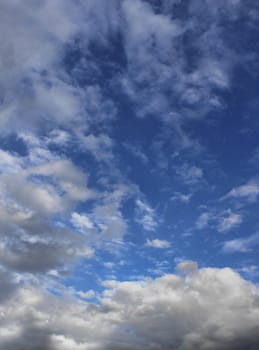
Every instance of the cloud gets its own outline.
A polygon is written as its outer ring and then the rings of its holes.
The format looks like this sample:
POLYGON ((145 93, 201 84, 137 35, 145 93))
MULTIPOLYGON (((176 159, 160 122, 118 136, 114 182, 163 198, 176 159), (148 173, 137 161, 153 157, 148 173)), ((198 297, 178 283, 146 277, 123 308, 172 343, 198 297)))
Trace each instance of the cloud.
POLYGON ((259 185, 255 182, 249 182, 249 183, 242 185, 238 187, 234 188, 225 195, 222 199, 232 199, 230 198, 237 199, 243 199, 249 202, 255 202, 257 199, 259 195, 259 185))
POLYGON ((90 230, 94 228, 94 224, 92 222, 88 217, 88 216, 76 213, 75 211, 72 215, 71 222, 73 225, 83 232, 90 230))
POLYGON ((74 203, 78 201, 83 201, 95 197, 96 193, 86 187, 86 175, 68 160, 58 160, 45 163, 37 166, 25 168, 14 174, 2 175, 0 179, 0 184, 2 191, 2 197, 9 198, 9 200, 14 201, 20 206, 33 211, 44 214, 52 214, 66 211, 74 203))
POLYGON ((228 268, 221 269, 211 268, 198 269, 196 264, 190 263, 177 267, 181 275, 168 274, 156 279, 150 279, 132 282, 107 281, 103 283, 105 288, 98 304, 94 304, 75 299, 68 294, 58 297, 33 288, 24 288, 19 290, 1 306, 1 349, 49 349, 53 350, 74 349, 86 350, 129 349, 133 350, 146 349, 164 349, 187 350, 194 349, 231 350, 255 348, 259 345, 258 340, 258 290, 255 286, 241 278, 239 274, 228 268))
POLYGON ((65 4, 60 1, 53 2, 47 1, 23 4, 16 1, 5 1, 1 3, 1 43, 0 53, 1 59, 0 64, 5 73, 0 80, 2 105, 1 106, 2 120, 1 125, 12 129, 29 128, 34 125, 39 125, 45 116, 49 121, 51 117, 59 121, 69 118, 70 120, 79 113, 79 100, 74 88, 58 77, 57 66, 60 62, 63 45, 78 31, 78 27, 73 17, 74 7, 71 1, 70 13, 65 4))
POLYGON ((242 253, 246 253, 253 250, 253 248, 257 246, 259 243, 259 233, 255 233, 255 234, 245 237, 229 240, 224 242, 223 247, 223 252, 228 253, 238 253, 238 252, 242 253))
POLYGON ((222 216, 218 218, 218 225, 217 227, 218 231, 223 233, 228 231, 234 228, 239 226, 242 222, 243 221, 242 216, 243 215, 239 214, 233 213, 230 209, 228 212, 227 210, 226 216, 222 216))
POLYGON ((211 211, 202 213, 198 218, 196 222, 196 227, 199 229, 203 229, 209 226, 210 227, 216 229, 218 232, 223 233, 227 232, 231 230, 240 226, 243 221, 243 217, 242 214, 238 213, 234 213, 231 209, 227 209, 220 212, 211 211))
POLYGON ((145 202, 140 199, 136 199, 136 212, 137 216, 136 221, 143 226, 143 228, 147 231, 154 231, 158 225, 158 220, 157 222, 156 217, 155 210, 149 206, 149 204, 145 202))
POLYGON ((155 239, 151 240, 148 239, 145 245, 148 247, 156 248, 161 249, 169 248, 171 243, 166 240, 155 239))
POLYGON ((146 165, 149 161, 149 160, 148 156, 144 153, 139 145, 138 146, 125 142, 123 145, 128 152, 137 158, 144 164, 146 165))
MULTIPOLYGON (((81 258, 89 258, 93 256, 93 252, 84 236, 72 231, 62 218, 64 214, 70 212, 77 203, 96 198, 97 192, 87 187, 87 175, 69 160, 61 159, 46 161, 37 164, 40 158, 36 156, 31 157, 31 148, 29 148, 29 156, 23 157, 9 154, 0 161, 5 164, 7 159, 10 165, 6 172, 0 175, 0 186, 1 190, 0 203, 0 225, 1 229, 0 262, 2 266, 15 272, 24 273, 43 274, 53 270, 60 270, 67 268, 81 258), (36 166, 30 163, 36 160, 36 166)), ((52 158, 51 152, 47 152, 48 157, 52 158)), ((37 154, 42 145, 37 146, 37 154)), ((34 153, 35 144, 32 148, 34 153)))
POLYGON ((209 212, 205 212, 201 214, 200 215, 196 222, 196 227, 199 229, 203 229, 208 226, 209 222, 211 218, 211 214, 209 212))
POLYGON ((189 203, 192 196, 192 193, 186 194, 178 192, 175 192, 173 196, 172 195, 171 200, 175 201, 179 201, 184 203, 187 204, 189 203))
MULTIPOLYGON (((135 122, 134 118, 156 118, 148 124, 150 132, 154 125, 160 136, 150 135, 151 149, 156 149, 156 157, 151 158, 134 139, 122 147, 146 164, 152 162, 164 169, 170 166, 168 153, 174 144, 174 150, 199 149, 199 141, 192 138, 197 129, 188 126, 197 121, 209 116, 210 112, 224 107, 223 94, 232 84, 232 73, 243 58, 226 34, 224 25, 234 30, 245 12, 245 18, 251 25, 253 7, 248 11, 241 1, 231 0, 182 2, 162 0, 157 8, 156 1, 132 0, 45 0, 33 1, 2 0, 0 6, 0 106, 1 118, 0 183, 0 277, 1 281, 0 302, 0 350, 79 350, 134 349, 215 350, 254 348, 258 346, 258 290, 229 269, 199 269, 194 262, 182 262, 177 269, 178 275, 169 274, 157 279, 145 279, 133 282, 105 281, 103 293, 70 289, 58 284, 79 263, 94 257, 96 248, 107 254, 99 266, 113 269, 117 266, 110 256, 118 246, 127 246, 123 239, 131 223, 129 214, 133 209, 136 220, 146 231, 154 232, 162 221, 141 191, 127 180, 127 167, 121 166, 118 152, 130 119, 133 138, 138 134, 139 119, 135 122), (11 134, 20 139, 25 149, 24 153, 12 142, 4 149, 5 139, 11 134), (135 198, 135 208, 124 206, 128 198, 135 198), (163 153, 163 149, 167 150, 168 160, 163 153), (86 302, 93 297, 96 303, 86 302)), ((226 211, 218 213, 202 213, 196 225, 201 229, 211 225, 221 232, 226 232, 241 224, 243 214, 226 211)), ((186 160, 175 169, 182 185, 193 186, 203 182, 205 170, 186 160)), ((258 199, 259 191, 256 182, 250 182, 230 191, 226 198, 243 199, 252 202, 258 199)), ((228 252, 252 250, 259 240, 256 235, 225 242, 223 250, 228 252)), ((146 246, 156 248, 169 248, 170 242, 156 238, 147 240, 146 246)), ((176 199, 187 203, 191 195, 175 192, 176 199)), ((164 272, 169 265, 158 261, 155 266, 164 272)))
POLYGON ((108 136, 104 134, 101 134, 97 136, 90 134, 88 135, 78 135, 80 138, 80 148, 81 148, 87 151, 95 157, 97 161, 101 161, 110 162, 113 160, 113 155, 112 151, 113 143, 112 139, 108 136))
POLYGON ((92 289, 90 290, 89 290, 86 292, 81 291, 77 291, 76 294, 83 299, 90 299, 96 296, 94 295, 96 294, 92 289))
POLYGON ((189 185, 194 185, 202 181, 203 177, 203 170, 200 168, 196 166, 187 164, 186 163, 177 168, 176 166, 176 173, 180 180, 186 184, 189 185))

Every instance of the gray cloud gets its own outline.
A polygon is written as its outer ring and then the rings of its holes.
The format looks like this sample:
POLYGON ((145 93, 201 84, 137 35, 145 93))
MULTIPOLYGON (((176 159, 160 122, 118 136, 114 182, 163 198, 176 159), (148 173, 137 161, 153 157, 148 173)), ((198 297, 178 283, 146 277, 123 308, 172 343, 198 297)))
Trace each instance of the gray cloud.
POLYGON ((216 350, 237 350, 255 349, 259 344, 258 338, 259 310, 259 298, 258 289, 250 283, 242 279, 239 275, 229 268, 221 269, 198 269, 196 263, 181 263, 178 269, 182 276, 169 274, 154 280, 149 279, 136 282, 128 282, 108 281, 104 282, 105 289, 101 296, 99 305, 92 304, 74 299, 67 294, 58 298, 36 289, 29 288, 18 290, 16 294, 1 306, 1 326, 3 334, 3 340, 0 349, 41 349, 42 340, 47 349, 60 350, 71 350, 78 349, 82 350, 127 349, 135 350, 140 349, 205 350, 209 349, 216 350), (7 344, 5 348, 2 344, 7 344))

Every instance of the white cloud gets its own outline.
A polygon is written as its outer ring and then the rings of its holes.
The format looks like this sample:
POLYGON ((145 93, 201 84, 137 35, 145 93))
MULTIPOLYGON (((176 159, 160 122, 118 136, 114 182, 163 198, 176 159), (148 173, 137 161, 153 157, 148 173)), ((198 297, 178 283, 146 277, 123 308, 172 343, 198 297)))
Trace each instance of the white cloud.
POLYGON ((81 291, 77 291, 76 294, 83 299, 90 299, 95 297, 96 293, 91 289, 85 292, 81 291))
POLYGON ((255 182, 249 182, 249 183, 242 185, 238 187, 234 188, 223 197, 222 199, 234 198, 235 199, 242 199, 246 200, 250 202, 255 202, 257 199, 259 195, 259 185, 255 182))
POLYGON ((201 214, 200 215, 196 222, 196 227, 199 229, 203 229, 207 227, 211 218, 211 214, 209 212, 205 212, 201 214))
POLYGON ((217 228, 219 232, 223 232, 223 233, 228 231, 239 226, 242 222, 243 221, 242 216, 243 215, 234 213, 230 210, 228 210, 224 216, 220 216, 218 219, 218 224, 217 228))
POLYGON ((92 229, 94 228, 94 224, 92 222, 89 218, 88 216, 76 213, 75 211, 72 215, 71 222, 72 224, 83 232, 87 232, 87 231, 92 229))
POLYGON ((95 252, 89 246, 83 235, 73 232, 62 218, 63 213, 69 213, 77 203, 96 197, 96 191, 87 188, 87 175, 70 161, 65 159, 55 159, 51 152, 47 150, 40 140, 36 141, 35 137, 27 135, 27 140, 29 145, 28 156, 21 157, 5 152, 2 162, 9 165, 0 176, 0 220, 1 232, 0 261, 1 265, 15 271, 35 273, 45 273, 49 271, 57 271, 56 276, 66 265, 66 269, 79 258, 91 258, 95 252), (41 149, 46 151, 46 157, 38 157, 41 149), (59 214, 59 219, 53 218, 59 214), (37 151, 35 157, 35 147, 37 151))
POLYGON ((1 76, 0 84, 3 103, 1 107, 2 117, 1 124, 16 130, 20 127, 27 128, 38 125, 43 121, 38 118, 57 118, 57 121, 67 118, 72 119, 78 112, 78 99, 72 86, 64 82, 59 76, 57 65, 62 59, 62 46, 78 32, 78 25, 74 17, 75 6, 70 2, 70 12, 63 1, 52 2, 47 0, 40 3, 21 3, 17 1, 1 1, 1 31, 0 64, 5 74, 1 76), (46 75, 41 74, 44 70, 46 75))
POLYGON ((80 139, 80 147, 85 150, 89 152, 95 157, 97 161, 101 161, 110 162, 113 160, 113 152, 112 154, 113 143, 112 139, 107 135, 103 134, 97 135, 97 136, 93 134, 86 135, 78 134, 78 135, 80 139))
POLYGON ((87 179, 85 174, 68 160, 57 160, 33 167, 26 168, 15 174, 11 174, 7 175, 3 174, 0 179, 2 191, 5 197, 28 209, 36 211, 39 213, 44 213, 48 214, 61 212, 67 210, 74 202, 86 200, 96 196, 95 192, 86 187, 87 179), (29 192, 31 196, 27 196, 29 192), (41 179, 45 176, 45 179, 41 179))
POLYGON ((155 239, 151 240, 148 239, 145 245, 148 247, 156 248, 161 249, 169 248, 170 246, 170 242, 166 240, 155 239))
POLYGON ((136 221, 143 226, 143 228, 147 231, 154 231, 158 225, 158 222, 156 218, 155 210, 149 206, 149 204, 137 198, 136 203, 136 215, 137 213, 136 221))
POLYGON ((255 233, 255 234, 245 237, 229 240, 224 242, 223 247, 223 252, 228 253, 234 253, 238 252, 245 253, 253 250, 253 248, 259 244, 259 233, 255 233))
POLYGON ((166 349, 185 350, 196 349, 229 350, 257 348, 259 344, 257 333, 259 318, 258 302, 259 294, 258 290, 255 286, 241 278, 239 274, 228 268, 221 269, 211 268, 198 269, 196 264, 189 262, 179 266, 180 276, 171 274, 155 279, 149 279, 131 282, 107 281, 104 285, 105 289, 99 299, 99 305, 74 299, 68 295, 58 297, 36 289, 30 288, 19 289, 7 300, 0 306, 1 318, 1 346, 6 350, 18 348, 25 349, 59 350, 64 349, 97 350, 118 349, 145 350, 166 349))
POLYGON ((231 209, 229 209, 216 213, 218 212, 213 211, 201 213, 196 222, 196 227, 199 229, 203 229, 207 227, 215 228, 218 232, 223 233, 227 232, 231 230, 240 226, 243 221, 243 217, 242 214, 238 213, 234 213, 231 209))
POLYGON ((6 151, 0 149, 0 173, 15 173, 21 169, 22 163, 21 158, 16 155, 6 151))
POLYGON ((125 142, 123 145, 128 152, 129 152, 141 161, 143 164, 147 164, 149 162, 149 158, 148 157, 141 148, 142 147, 138 146, 128 143, 125 142))
POLYGON ((178 192, 175 192, 173 196, 172 195, 171 200, 175 201, 179 201, 184 203, 187 204, 189 203, 192 196, 192 194, 191 193, 187 194, 182 193, 178 192))
POLYGON ((200 168, 196 166, 188 164, 186 164, 186 163, 179 167, 176 167, 175 170, 177 175, 181 181, 188 185, 194 185, 200 182, 203 178, 203 170, 200 168))

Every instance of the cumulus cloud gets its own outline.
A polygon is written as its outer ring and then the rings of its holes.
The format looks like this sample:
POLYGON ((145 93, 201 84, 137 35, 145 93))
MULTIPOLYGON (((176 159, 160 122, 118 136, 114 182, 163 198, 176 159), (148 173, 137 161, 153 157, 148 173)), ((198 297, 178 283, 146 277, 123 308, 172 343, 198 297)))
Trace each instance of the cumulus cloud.
POLYGON ((32 288, 20 289, 11 298, 1 305, 1 349, 49 349, 53 350, 74 349, 86 350, 129 349, 172 349, 176 350, 207 349, 218 350, 255 349, 258 345, 258 307, 259 293, 255 286, 241 278, 239 274, 228 268, 221 269, 211 268, 198 269, 194 263, 189 263, 179 267, 180 275, 169 274, 154 280, 150 279, 133 282, 106 281, 98 304, 93 304, 75 299, 67 294, 60 298, 32 288))
POLYGON ((1 229, 0 264, 4 267, 18 273, 45 273, 52 270, 58 270, 70 265, 80 258, 89 258, 93 256, 93 252, 83 235, 73 232, 70 227, 62 222, 62 215, 71 211, 76 204, 96 197, 96 191, 87 188, 87 175, 69 160, 61 159, 45 161, 38 164, 39 157, 24 157, 11 155, 6 152, 6 156, 0 162, 4 165, 8 159, 9 167, 0 176, 0 225, 1 229), (36 159, 36 165, 30 164, 36 159))

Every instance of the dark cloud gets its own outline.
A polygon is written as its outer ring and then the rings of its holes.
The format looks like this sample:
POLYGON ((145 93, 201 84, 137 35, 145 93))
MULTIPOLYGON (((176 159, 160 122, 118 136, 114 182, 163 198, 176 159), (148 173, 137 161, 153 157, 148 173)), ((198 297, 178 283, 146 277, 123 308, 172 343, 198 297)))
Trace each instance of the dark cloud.
POLYGON ((51 343, 49 333, 51 332, 47 329, 41 329, 36 326, 30 325, 23 330, 21 334, 5 342, 1 343, 0 348, 2 350, 55 350, 51 343))

